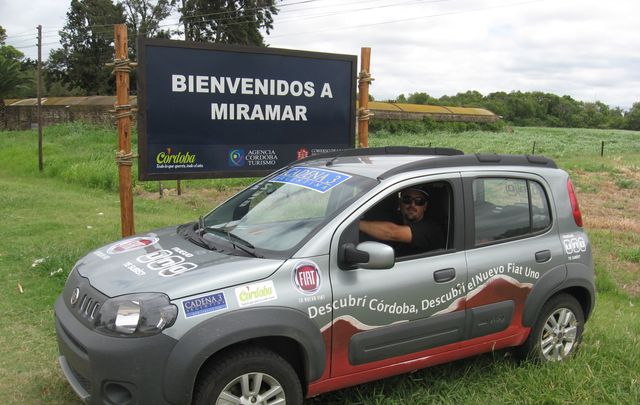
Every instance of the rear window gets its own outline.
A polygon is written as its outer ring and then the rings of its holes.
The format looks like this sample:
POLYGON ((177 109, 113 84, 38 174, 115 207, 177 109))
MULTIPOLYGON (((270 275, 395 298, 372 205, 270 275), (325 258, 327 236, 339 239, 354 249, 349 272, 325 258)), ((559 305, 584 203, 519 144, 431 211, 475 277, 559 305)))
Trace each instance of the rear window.
POLYGON ((508 178, 479 178, 474 180, 473 187, 475 227, 475 244, 479 245, 506 239, 522 237, 546 230, 551 224, 551 219, 548 201, 544 188, 538 183, 532 180, 508 178))

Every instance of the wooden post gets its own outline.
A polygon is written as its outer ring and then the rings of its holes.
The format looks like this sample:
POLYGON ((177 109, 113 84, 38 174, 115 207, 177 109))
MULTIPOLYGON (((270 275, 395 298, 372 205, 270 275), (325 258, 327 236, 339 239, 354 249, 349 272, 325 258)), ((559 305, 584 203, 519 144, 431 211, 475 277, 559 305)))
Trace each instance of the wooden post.
POLYGON ((118 151, 116 156, 119 172, 119 179, 121 214, 121 232, 123 237, 130 236, 135 233, 134 224, 131 171, 134 157, 131 151, 131 107, 129 99, 129 73, 131 66, 128 57, 127 34, 127 28, 125 24, 115 24, 114 28, 115 44, 115 54, 114 67, 116 79, 116 103, 115 107, 118 133, 118 151))
POLYGON ((38 153, 39 171, 42 172, 44 168, 43 157, 43 144, 42 121, 41 96, 42 86, 42 26, 38 24, 37 28, 38 34, 38 51, 37 74, 37 109, 38 131, 38 153))
POLYGON ((601 141, 601 149, 600 156, 603 157, 604 155, 604 148, 605 142, 603 141, 601 141))
POLYGON ((368 109, 369 85, 372 80, 370 73, 370 62, 371 48, 363 47, 361 50, 361 70, 359 74, 359 97, 358 120, 358 147, 368 147, 368 126, 369 120, 372 115, 368 109))

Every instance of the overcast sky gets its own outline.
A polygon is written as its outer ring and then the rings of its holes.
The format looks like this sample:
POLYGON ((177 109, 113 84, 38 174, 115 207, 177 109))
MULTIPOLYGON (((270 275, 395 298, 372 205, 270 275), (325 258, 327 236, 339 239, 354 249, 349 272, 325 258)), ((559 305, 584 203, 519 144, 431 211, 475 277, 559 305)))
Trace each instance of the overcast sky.
MULTIPOLYGON (((394 98, 402 93, 425 92, 435 97, 476 89, 484 94, 497 91, 541 91, 570 96, 581 101, 600 101, 627 109, 635 102, 640 102, 640 0, 305 0, 286 0, 280 2, 280 13, 275 17, 274 28, 265 40, 272 47, 359 55, 361 46, 372 47, 371 70, 375 80, 370 93, 378 100, 394 98)), ((70 0, 0 0, 0 25, 7 29, 8 43, 17 47, 29 57, 36 58, 35 36, 37 24, 43 25, 44 59, 50 50, 59 46, 58 30, 64 26, 70 0)), ((165 20, 166 28, 176 28, 177 16, 165 20)))

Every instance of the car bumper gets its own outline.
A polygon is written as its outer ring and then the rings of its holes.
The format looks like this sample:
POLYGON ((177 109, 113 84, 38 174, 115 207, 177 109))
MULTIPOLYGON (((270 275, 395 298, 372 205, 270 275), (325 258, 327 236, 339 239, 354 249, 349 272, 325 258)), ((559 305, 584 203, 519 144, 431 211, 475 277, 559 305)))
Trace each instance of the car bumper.
POLYGON ((167 404, 164 394, 167 389, 173 391, 181 387, 162 387, 167 357, 176 344, 175 340, 163 334, 136 338, 124 338, 105 336, 94 331, 79 321, 69 309, 61 296, 55 303, 56 330, 60 354, 59 362, 65 376, 76 393, 85 403, 92 404, 128 405, 143 404, 167 404))

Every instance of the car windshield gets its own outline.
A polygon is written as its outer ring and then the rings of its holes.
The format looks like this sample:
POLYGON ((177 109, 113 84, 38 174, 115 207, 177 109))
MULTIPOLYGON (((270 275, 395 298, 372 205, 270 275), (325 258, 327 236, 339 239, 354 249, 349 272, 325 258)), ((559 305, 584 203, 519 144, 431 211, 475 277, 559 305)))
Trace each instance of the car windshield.
POLYGON ((378 183, 374 179, 353 175, 348 175, 334 170, 306 167, 293 167, 262 180, 228 200, 203 218, 201 225, 206 238, 222 238, 244 250, 250 249, 278 256, 289 256, 295 248, 335 215, 378 183))

